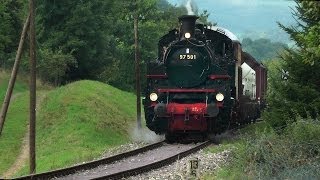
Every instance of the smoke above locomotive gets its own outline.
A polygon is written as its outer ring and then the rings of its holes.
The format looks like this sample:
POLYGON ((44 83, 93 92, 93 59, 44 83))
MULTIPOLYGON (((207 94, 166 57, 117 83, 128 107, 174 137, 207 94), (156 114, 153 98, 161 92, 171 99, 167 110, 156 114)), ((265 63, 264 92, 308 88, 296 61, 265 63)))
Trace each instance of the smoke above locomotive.
POLYGON ((144 106, 147 127, 159 134, 165 134, 168 141, 173 141, 179 139, 206 139, 208 134, 216 134, 225 131, 228 127, 241 121, 245 122, 258 117, 260 109, 258 102, 248 103, 241 100, 244 97, 242 92, 241 65, 243 63, 241 46, 233 34, 221 28, 208 26, 202 23, 197 21, 198 17, 194 15, 184 15, 178 18, 180 26, 176 29, 171 30, 159 40, 158 47, 158 57, 156 62, 149 62, 147 70, 147 86, 145 90, 146 97, 143 102, 144 106), (254 104, 249 107, 250 111, 245 111, 240 107, 246 107, 248 110, 248 104, 254 104), (246 118, 239 118, 245 113, 246 118))
POLYGON ((188 15, 195 15, 197 11, 198 8, 197 7, 195 3, 193 3, 195 2, 191 0, 187 0, 185 6, 186 9, 188 13, 188 15))

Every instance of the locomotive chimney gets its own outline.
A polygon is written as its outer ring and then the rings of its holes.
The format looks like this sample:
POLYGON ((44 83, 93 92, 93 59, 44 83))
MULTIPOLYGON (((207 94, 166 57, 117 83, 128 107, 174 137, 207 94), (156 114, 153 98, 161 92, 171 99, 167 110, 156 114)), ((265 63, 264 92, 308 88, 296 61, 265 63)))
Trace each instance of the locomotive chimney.
POLYGON ((194 15, 184 15, 179 17, 179 22, 181 26, 180 27, 180 39, 188 39, 194 37, 195 31, 195 26, 196 20, 200 17, 198 17, 194 15))

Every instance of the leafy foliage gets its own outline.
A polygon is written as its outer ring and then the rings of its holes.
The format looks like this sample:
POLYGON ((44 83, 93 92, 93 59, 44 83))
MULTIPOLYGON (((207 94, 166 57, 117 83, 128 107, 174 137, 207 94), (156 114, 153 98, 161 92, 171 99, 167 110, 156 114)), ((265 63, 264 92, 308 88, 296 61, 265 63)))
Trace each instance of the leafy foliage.
POLYGON ((57 50, 56 53, 49 49, 45 48, 43 49, 39 49, 38 54, 39 52, 38 61, 38 68, 39 74, 42 80, 49 82, 57 86, 58 85, 62 83, 62 79, 65 78, 66 74, 70 67, 76 67, 77 63, 74 57, 70 54, 63 54, 61 50, 57 50))
POLYGON ((294 117, 298 115, 304 118, 309 116, 315 118, 320 108, 320 70, 320 57, 318 51, 320 51, 320 46, 318 38, 320 36, 319 11, 319 1, 297 1, 297 11, 295 12, 298 22, 297 26, 286 27, 280 24, 280 27, 285 30, 296 43, 296 48, 286 48, 284 52, 281 55, 282 62, 272 68, 278 69, 270 74, 270 78, 269 95, 268 99, 269 107, 264 115, 264 116, 274 127, 278 129, 293 122, 294 117), (281 75, 285 70, 288 74, 285 79, 281 79, 281 75))
MULTIPOLYGON (((99 80, 128 91, 133 91, 135 79, 134 72, 134 44, 133 17, 139 16, 139 41, 142 76, 143 78, 146 71, 145 66, 146 62, 156 57, 158 39, 170 29, 176 27, 177 23, 177 17, 185 13, 185 9, 181 7, 175 7, 171 5, 165 0, 158 1, 154 0, 139 0, 129 3, 125 0, 113 1, 94 0, 92 1, 60 1, 40 0, 39 3, 37 20, 38 24, 39 42, 41 51, 46 54, 41 62, 48 62, 47 68, 43 70, 42 77, 47 80, 62 83, 79 79, 92 79, 99 80), (63 68, 65 73, 59 72, 58 82, 52 79, 57 73, 44 74, 50 69, 54 72, 61 71, 60 66, 52 66, 58 58, 49 58, 52 54, 63 55, 67 55, 66 59, 71 61, 62 63, 69 66, 63 68), (73 58, 76 62, 71 64, 73 58)), ((46 67, 45 63, 40 67, 46 67)), ((204 19, 208 18, 206 13, 204 19)))
POLYGON ((318 151, 320 147, 319 134, 320 127, 318 122, 300 120, 286 128, 286 133, 283 135, 278 135, 274 133, 264 134, 256 139, 248 138, 246 150, 247 156, 244 157, 247 164, 246 168, 246 172, 251 172, 256 178, 267 179, 277 177, 281 179, 287 179, 307 177, 314 178, 320 177, 318 170, 320 161, 319 153, 318 151))
POLYGON ((78 1, 74 0, 68 1, 57 1, 44 0, 39 1, 38 14, 38 20, 39 44, 44 45, 49 48, 54 52, 59 51, 64 54, 71 54, 76 59, 78 66, 76 67, 71 67, 64 80, 88 78, 95 78, 100 71, 102 67, 106 66, 110 61, 115 45, 113 34, 107 31, 112 27, 112 20, 108 15, 108 10, 113 2, 97 0, 91 1, 78 1))
POLYGON ((245 128, 249 130, 242 130, 239 139, 233 142, 229 142, 228 146, 231 151, 232 160, 216 173, 214 179, 320 179, 320 174, 318 170, 320 167, 320 158, 319 154, 320 144, 320 122, 309 118, 305 119, 297 116, 294 118, 295 122, 286 127, 282 134, 279 134, 269 127, 266 122, 262 127, 261 123, 252 125, 245 128))
POLYGON ((18 46, 20 33, 22 26, 22 20, 21 20, 23 13, 24 1, 22 0, 0 0, 0 55, 0 65, 4 67, 11 67, 9 66, 14 63, 8 60, 13 57, 14 53, 18 46))
MULTIPOLYGON (((135 82, 135 73, 133 17, 137 16, 139 19, 139 42, 140 52, 139 56, 141 60, 141 77, 145 77, 146 69, 145 63, 157 57, 157 45, 159 38, 169 30, 178 27, 177 18, 181 15, 186 13, 185 7, 174 7, 165 0, 137 0, 129 3, 125 0, 111 1, 98 0, 86 1, 71 0, 65 1, 39 0, 37 3, 37 15, 36 20, 38 53, 38 69, 41 79, 56 85, 64 84, 68 82, 80 79, 90 79, 102 81, 127 91, 133 91, 135 82)), ((8 69, 12 64, 12 56, 16 49, 21 29, 23 19, 22 14, 27 11, 21 11, 24 7, 27 1, 19 0, 1 0, 0 9, 1 16, 0 43, 0 65, 6 65, 8 69)), ((200 16, 202 21, 207 22, 208 12, 203 12, 200 16)), ((28 70, 27 60, 22 61, 22 70, 28 70)), ((142 80, 142 84, 146 83, 142 80)))

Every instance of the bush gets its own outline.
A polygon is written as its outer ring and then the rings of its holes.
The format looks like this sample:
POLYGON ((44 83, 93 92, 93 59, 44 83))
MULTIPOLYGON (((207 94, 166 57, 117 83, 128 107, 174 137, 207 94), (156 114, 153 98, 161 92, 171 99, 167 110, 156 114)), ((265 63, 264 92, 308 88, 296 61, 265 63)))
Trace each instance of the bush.
POLYGON ((318 171, 320 167, 320 121, 309 118, 304 119, 298 116, 294 120, 295 122, 290 124, 284 129, 282 134, 277 133, 269 129, 262 131, 257 131, 254 135, 250 134, 243 134, 241 138, 242 145, 238 145, 236 150, 232 152, 233 160, 224 169, 217 174, 217 179, 222 179, 226 178, 231 179, 252 179, 320 179, 320 171, 318 171))
POLYGON ((306 142, 313 140, 316 141, 320 143, 320 122, 318 119, 314 120, 309 118, 310 119, 303 119, 300 117, 298 117, 296 122, 293 123, 286 128, 286 135, 294 137, 294 141, 299 143, 306 142))
POLYGON ((61 50, 55 51, 53 51, 48 48, 42 48, 44 49, 39 49, 38 68, 37 66, 41 79, 54 85, 57 86, 61 84, 66 75, 68 70, 73 67, 76 67, 77 65, 76 59, 70 54, 63 54, 61 50))

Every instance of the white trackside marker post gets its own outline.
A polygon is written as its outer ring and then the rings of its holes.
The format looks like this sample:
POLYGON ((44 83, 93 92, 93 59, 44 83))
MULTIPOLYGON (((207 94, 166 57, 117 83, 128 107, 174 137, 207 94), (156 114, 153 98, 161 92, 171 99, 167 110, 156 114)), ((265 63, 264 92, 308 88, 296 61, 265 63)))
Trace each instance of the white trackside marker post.
POLYGON ((190 165, 189 163, 189 172, 191 176, 196 177, 198 176, 199 164, 200 166, 199 161, 199 159, 197 158, 195 159, 193 159, 189 161, 190 165))

